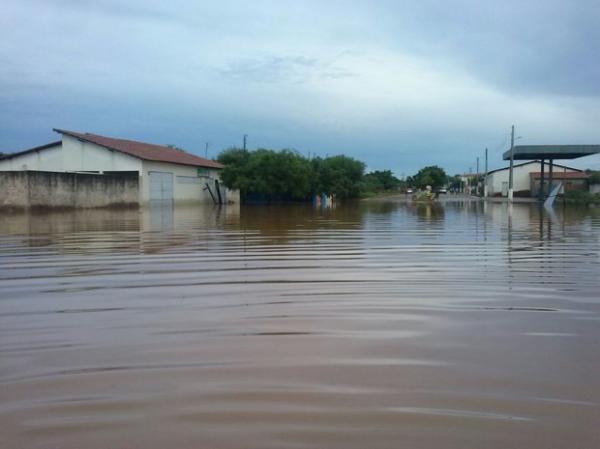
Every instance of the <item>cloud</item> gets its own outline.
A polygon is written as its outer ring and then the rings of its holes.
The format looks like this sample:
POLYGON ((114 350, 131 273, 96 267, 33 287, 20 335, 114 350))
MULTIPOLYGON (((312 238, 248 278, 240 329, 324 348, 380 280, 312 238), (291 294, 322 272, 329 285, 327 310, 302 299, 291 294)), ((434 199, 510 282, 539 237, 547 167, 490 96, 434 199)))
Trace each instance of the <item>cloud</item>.
POLYGON ((383 26, 388 29, 395 27, 399 30, 393 41, 401 47, 453 65, 460 65, 482 80, 507 91, 522 94, 600 96, 600 86, 597 81, 600 76, 600 46, 594 44, 600 41, 600 3, 594 0, 581 0, 574 2, 563 0, 539 0, 492 2, 483 2, 475 0, 461 0, 441 3, 433 0, 423 0, 401 11, 397 9, 384 18, 383 26))
POLYGON ((353 72, 332 62, 326 62, 313 57, 299 56, 271 56, 258 59, 243 59, 228 63, 224 68, 217 70, 218 75, 230 82, 286 83, 304 83, 315 79, 324 78, 339 79, 357 76, 353 72))
MULTIPOLYGON (((542 0, 487 2, 471 0, 398 2, 390 0, 367 2, 346 0, 290 2, 270 0, 205 2, 134 0, 16 0, 5 3, 0 21, 0 149, 23 148, 44 142, 55 126, 179 145, 186 148, 202 148, 208 139, 213 150, 238 143, 242 134, 250 134, 250 146, 290 147, 321 154, 342 152, 365 159, 369 166, 410 173, 426 162, 443 164, 451 171, 465 171, 485 148, 501 147, 513 122, 526 143, 592 143, 600 141, 600 56, 599 3, 592 1, 542 0)), ((495 165, 504 147, 491 154, 495 165)))

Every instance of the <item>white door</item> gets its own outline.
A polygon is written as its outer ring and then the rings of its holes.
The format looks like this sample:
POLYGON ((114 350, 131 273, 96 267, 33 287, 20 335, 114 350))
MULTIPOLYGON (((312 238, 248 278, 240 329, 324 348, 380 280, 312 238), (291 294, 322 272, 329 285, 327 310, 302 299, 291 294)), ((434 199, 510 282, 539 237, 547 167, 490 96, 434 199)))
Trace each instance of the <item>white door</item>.
POLYGON ((165 172, 149 172, 150 200, 153 201, 173 201, 173 174, 165 172))
POLYGON ((502 195, 503 197, 507 197, 508 196, 509 184, 508 182, 502 182, 502 195))

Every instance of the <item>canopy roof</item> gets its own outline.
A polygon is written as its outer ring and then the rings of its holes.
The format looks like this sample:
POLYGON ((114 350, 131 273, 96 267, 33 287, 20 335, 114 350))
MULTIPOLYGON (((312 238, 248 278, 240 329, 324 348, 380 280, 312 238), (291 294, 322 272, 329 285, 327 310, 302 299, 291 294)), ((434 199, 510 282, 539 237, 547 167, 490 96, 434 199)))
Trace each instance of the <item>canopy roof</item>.
MULTIPOLYGON (((513 160, 519 160, 548 159, 573 159, 600 153, 600 145, 520 145, 514 147, 514 151, 513 160)), ((510 149, 503 153, 503 160, 510 160, 510 149)))

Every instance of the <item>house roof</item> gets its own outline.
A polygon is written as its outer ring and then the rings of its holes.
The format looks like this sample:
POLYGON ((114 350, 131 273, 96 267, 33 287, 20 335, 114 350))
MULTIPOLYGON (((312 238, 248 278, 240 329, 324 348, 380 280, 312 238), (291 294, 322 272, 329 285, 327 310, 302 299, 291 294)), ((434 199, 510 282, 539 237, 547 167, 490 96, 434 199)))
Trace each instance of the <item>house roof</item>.
POLYGON ((31 153, 49 148, 57 146, 60 146, 62 142, 60 141, 56 141, 43 145, 39 146, 29 149, 18 152, 7 154, 2 155, 4 156, 0 156, 0 160, 8 159, 12 158, 16 156, 20 156, 26 154, 31 153))
POLYGON ((66 135, 88 142, 141 159, 150 161, 167 162, 177 164, 220 169, 224 167, 222 164, 176 149, 165 146, 152 144, 129 140, 107 137, 89 133, 82 133, 59 129, 53 131, 66 135))
MULTIPOLYGON (((587 173, 581 172, 552 172, 553 179, 586 179, 590 177, 587 173)), ((541 178, 541 172, 530 172, 529 175, 534 178, 541 178)), ((549 177, 549 172, 544 173, 546 179, 550 178, 549 177)))
MULTIPOLYGON (((514 163, 513 168, 519 167, 531 164, 538 164, 538 165, 542 162, 538 160, 532 160, 534 161, 529 161, 521 163, 515 164, 514 163)), ((558 167, 560 168, 572 170, 578 172, 583 172, 583 170, 559 164, 554 163, 553 165, 555 168, 558 167)), ((492 174, 493 173, 505 170, 509 170, 510 167, 502 167, 504 168, 500 168, 488 171, 488 175, 492 174)))

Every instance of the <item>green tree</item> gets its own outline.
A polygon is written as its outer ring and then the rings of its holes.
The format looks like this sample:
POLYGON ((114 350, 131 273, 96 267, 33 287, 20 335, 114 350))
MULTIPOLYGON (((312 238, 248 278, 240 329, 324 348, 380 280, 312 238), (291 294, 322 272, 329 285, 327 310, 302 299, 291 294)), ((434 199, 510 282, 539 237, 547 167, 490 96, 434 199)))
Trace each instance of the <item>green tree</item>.
POLYGON ((447 176, 444 170, 437 166, 428 166, 423 168, 412 178, 415 186, 422 189, 429 185, 435 190, 445 185, 447 181, 447 176))
POLYGON ((400 185, 400 180, 394 176, 390 170, 385 170, 381 171, 375 171, 367 173, 364 177, 364 182, 376 189, 373 191, 381 191, 392 190, 396 188, 400 185))
POLYGON ((590 170, 589 169, 585 171, 589 176, 590 174, 589 182, 592 184, 600 184, 600 171, 596 171, 590 170))
POLYGON ((246 150, 235 148, 230 148, 220 153, 217 160, 225 166, 221 173, 221 179, 228 187, 240 190, 243 195, 255 195, 270 200, 300 200, 309 198, 311 191, 311 166, 308 160, 294 151, 288 150, 276 151, 265 149, 260 149, 251 152, 246 150))
POLYGON ((317 171, 315 174, 318 181, 317 186, 317 191, 336 196, 338 198, 353 198, 359 196, 361 183, 363 176, 365 167, 364 163, 355 159, 342 155, 321 159, 316 167, 317 171))
POLYGON ((350 198, 358 196, 364 169, 364 163, 345 156, 309 159, 294 151, 288 150, 277 151, 265 149, 251 151, 235 148, 230 148, 220 153, 217 160, 225 166, 221 173, 221 179, 228 187, 241 190, 242 198, 255 197, 267 200, 310 200, 313 194, 322 193, 332 194, 340 198, 350 198))
POLYGON ((222 182, 230 188, 239 190, 242 192, 248 191, 252 186, 252 175, 249 169, 250 152, 249 151, 237 148, 230 148, 221 152, 217 159, 218 162, 224 165, 224 167, 220 175, 222 182))
POLYGON ((458 192, 462 191, 463 185, 463 183, 460 176, 459 175, 455 175, 453 176, 448 178, 448 187, 453 190, 458 192))

